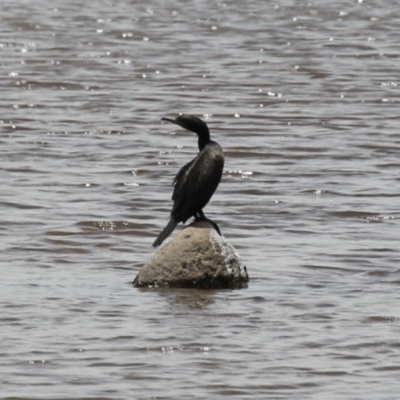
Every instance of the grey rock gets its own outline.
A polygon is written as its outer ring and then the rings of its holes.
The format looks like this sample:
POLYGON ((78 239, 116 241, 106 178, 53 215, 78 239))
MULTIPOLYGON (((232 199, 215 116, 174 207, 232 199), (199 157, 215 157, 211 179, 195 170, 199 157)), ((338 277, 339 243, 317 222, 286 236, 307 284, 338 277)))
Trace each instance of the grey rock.
POLYGON ((204 221, 196 221, 175 235, 173 239, 156 252, 152 258, 143 266, 132 284, 137 287, 164 287, 197 288, 215 289, 220 288, 234 288, 247 287, 248 277, 247 270, 233 246, 223 237, 218 235, 211 223, 204 221))

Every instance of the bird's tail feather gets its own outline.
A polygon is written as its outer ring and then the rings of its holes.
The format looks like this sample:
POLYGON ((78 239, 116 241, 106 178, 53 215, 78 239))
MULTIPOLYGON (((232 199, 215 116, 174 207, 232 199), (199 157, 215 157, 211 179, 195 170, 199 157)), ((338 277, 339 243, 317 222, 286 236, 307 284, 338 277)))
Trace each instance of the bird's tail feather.
POLYGON ((177 225, 177 222, 171 218, 171 219, 164 229, 162 231, 158 236, 156 240, 154 241, 153 246, 154 247, 156 247, 162 244, 162 243, 173 231, 177 225))

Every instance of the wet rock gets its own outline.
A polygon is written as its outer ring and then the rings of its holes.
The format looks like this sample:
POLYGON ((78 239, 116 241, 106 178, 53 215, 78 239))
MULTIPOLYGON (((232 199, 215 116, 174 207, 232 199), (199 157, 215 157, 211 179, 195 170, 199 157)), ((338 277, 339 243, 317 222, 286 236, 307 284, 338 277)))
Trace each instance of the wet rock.
POLYGON ((200 288, 210 289, 225 288, 235 288, 246 287, 248 280, 247 270, 233 246, 217 233, 212 225, 205 221, 196 221, 175 235, 173 239, 156 252, 154 256, 143 266, 132 284, 137 287, 159 287, 200 288))

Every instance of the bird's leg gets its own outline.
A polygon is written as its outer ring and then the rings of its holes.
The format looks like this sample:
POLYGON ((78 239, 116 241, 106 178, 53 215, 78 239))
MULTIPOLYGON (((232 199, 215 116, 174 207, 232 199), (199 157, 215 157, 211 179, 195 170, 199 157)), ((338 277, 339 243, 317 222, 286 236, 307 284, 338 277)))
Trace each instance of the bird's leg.
POLYGON ((204 220, 204 213, 202 218, 199 214, 200 213, 195 213, 194 215, 194 219, 195 221, 199 221, 204 220))
POLYGON ((201 210, 194 215, 195 221, 206 221, 213 225, 214 229, 217 231, 220 236, 222 236, 219 228, 217 224, 218 223, 216 223, 209 219, 205 216, 202 210, 201 210))
POLYGON ((206 220, 206 221, 208 220, 206 216, 204 214, 202 210, 201 210, 197 213, 199 216, 201 221, 202 220, 206 220))

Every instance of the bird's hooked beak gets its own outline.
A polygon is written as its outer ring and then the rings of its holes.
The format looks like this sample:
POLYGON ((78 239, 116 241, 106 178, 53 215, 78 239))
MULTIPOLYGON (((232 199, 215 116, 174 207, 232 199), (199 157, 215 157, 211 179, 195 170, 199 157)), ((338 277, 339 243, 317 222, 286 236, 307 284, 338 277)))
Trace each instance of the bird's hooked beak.
POLYGON ((160 119, 163 121, 167 121, 171 123, 175 124, 184 128, 178 120, 177 122, 177 120, 164 117, 160 119))

